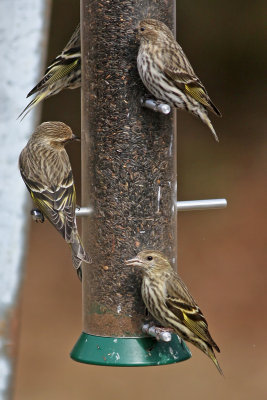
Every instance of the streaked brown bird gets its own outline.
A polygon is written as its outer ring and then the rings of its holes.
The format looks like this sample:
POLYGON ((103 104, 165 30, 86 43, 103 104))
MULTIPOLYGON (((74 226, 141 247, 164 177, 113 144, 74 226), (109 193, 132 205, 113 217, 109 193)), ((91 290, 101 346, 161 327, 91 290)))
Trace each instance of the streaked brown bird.
POLYGON ((142 268, 143 275, 141 292, 143 300, 150 314, 165 328, 170 328, 179 336, 183 339, 192 343, 207 355, 214 363, 220 373, 223 374, 215 355, 214 350, 220 352, 219 348, 210 335, 208 328, 208 324, 201 311, 182 280, 172 268, 167 258, 163 253, 152 250, 144 250, 137 254, 135 258, 126 261, 126 264, 136 266, 142 268))
POLYGON ((20 172, 25 183, 36 206, 42 213, 59 232, 70 246, 72 250, 72 258, 74 267, 77 271, 79 277, 81 277, 81 265, 82 261, 91 262, 83 247, 77 228, 75 213, 76 203, 76 195, 72 170, 68 155, 65 149, 65 145, 78 138, 72 132, 71 128, 62 122, 45 122, 38 126, 21 153, 19 159, 19 164, 20 172))
POLYGON ((204 86, 196 75, 193 69, 181 47, 175 39, 171 31, 163 22, 152 19, 143 19, 138 26, 138 37, 140 40, 140 45, 137 60, 137 65, 139 74, 144 84, 152 95, 176 108, 187 111, 198 117, 209 127, 217 142, 218 138, 214 129, 208 116, 208 110, 220 117, 222 115, 210 99, 204 86))
POLYGON ((27 97, 37 93, 36 97, 28 104, 18 117, 19 119, 21 116, 25 117, 33 107, 43 100, 58 93, 59 92, 64 89, 74 89, 81 86, 81 59, 80 36, 80 23, 75 30, 69 41, 61 53, 54 60, 51 65, 47 68, 43 77, 37 85, 28 93, 27 97))

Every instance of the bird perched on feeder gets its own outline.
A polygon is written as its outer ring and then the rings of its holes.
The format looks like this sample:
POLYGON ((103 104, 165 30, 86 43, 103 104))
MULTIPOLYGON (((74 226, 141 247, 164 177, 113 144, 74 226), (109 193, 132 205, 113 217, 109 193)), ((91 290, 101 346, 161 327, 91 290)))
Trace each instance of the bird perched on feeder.
POLYGON ((126 264, 136 266, 141 268, 143 277, 141 291, 143 300, 150 314, 165 328, 170 328, 179 336, 183 339, 192 343, 207 355, 214 363, 221 375, 222 371, 217 360, 213 349, 220 352, 219 348, 212 338, 208 330, 208 324, 201 311, 181 279, 172 268, 166 256, 161 252, 150 250, 144 250, 137 254, 135 258, 126 261, 126 264))
POLYGON ((152 19, 143 19, 138 26, 138 37, 140 40, 140 45, 137 60, 137 65, 139 74, 144 84, 151 94, 157 98, 179 109, 185 110, 200 118, 209 128, 218 142, 218 138, 214 129, 208 116, 208 110, 221 117, 220 112, 210 99, 204 86, 196 75, 181 47, 176 41, 171 31, 163 22, 152 19))
POLYGON ((64 89, 74 89, 81 86, 81 59, 80 36, 80 23, 75 30, 69 41, 61 53, 54 60, 51 65, 47 68, 43 77, 37 85, 28 93, 27 97, 37 93, 36 97, 28 104, 18 117, 19 119, 24 113, 23 119, 33 107, 43 100, 58 93, 59 92, 64 89))
POLYGON ((59 232, 70 246, 72 250, 72 258, 74 267, 77 271, 78 276, 81 277, 81 265, 82 261, 89 262, 91 261, 85 251, 78 233, 75 214, 76 200, 76 195, 72 170, 68 155, 64 147, 68 142, 78 139, 72 132, 71 128, 62 122, 45 122, 38 126, 21 153, 19 159, 19 164, 20 172, 34 202, 37 207, 41 212, 59 232))

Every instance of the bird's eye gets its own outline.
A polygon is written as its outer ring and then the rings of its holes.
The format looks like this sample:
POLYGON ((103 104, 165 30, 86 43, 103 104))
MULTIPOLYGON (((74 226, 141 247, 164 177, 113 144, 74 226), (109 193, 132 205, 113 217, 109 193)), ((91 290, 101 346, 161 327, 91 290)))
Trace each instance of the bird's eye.
POLYGON ((141 31, 145 31, 145 28, 143 27, 140 28, 141 31))
POLYGON ((153 260, 153 257, 152 256, 148 256, 147 259, 149 261, 153 260))

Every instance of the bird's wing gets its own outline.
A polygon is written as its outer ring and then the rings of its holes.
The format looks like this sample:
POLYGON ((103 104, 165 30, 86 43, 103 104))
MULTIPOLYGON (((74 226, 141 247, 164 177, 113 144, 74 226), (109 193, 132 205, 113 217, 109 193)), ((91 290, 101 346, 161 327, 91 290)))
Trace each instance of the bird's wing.
POLYGON ((81 62, 80 55, 76 57, 62 60, 55 61, 46 71, 46 74, 38 84, 28 93, 27 97, 31 96, 32 94, 37 93, 36 97, 32 99, 26 107, 22 111, 19 115, 18 118, 22 117, 23 120, 27 114, 31 111, 31 109, 43 100, 51 96, 56 94, 62 90, 66 88, 73 89, 77 88, 81 86, 81 62))
MULTIPOLYGON (((57 57, 51 65, 47 69, 44 76, 38 84, 28 93, 27 97, 28 97, 44 89, 58 81, 70 75, 74 71, 80 69, 81 62, 80 47, 78 48, 73 48, 69 50, 63 54, 57 57)), ((70 83, 66 79, 66 85, 70 83)), ((65 88, 62 85, 61 89, 65 88)))
POLYGON ((24 175, 22 168, 21 169, 21 174, 34 202, 44 215, 55 227, 61 234, 67 242, 71 242, 73 228, 75 223, 75 210, 76 198, 75 187, 73 181, 73 175, 71 170, 57 186, 52 186, 48 188, 48 186, 36 181, 31 180, 24 175))
MULTIPOLYGON (((71 38, 65 47, 60 55, 56 57, 50 66, 46 69, 44 77, 41 80, 28 94, 27 97, 28 97, 35 93, 39 92, 50 85, 67 76, 73 71, 80 68, 81 62, 80 36, 80 25, 78 25, 76 29, 71 38)), ((69 86, 72 83, 67 81, 69 86)), ((64 87, 60 88, 63 89, 64 87)))
POLYGON ((203 340, 208 343, 218 351, 220 351, 218 347, 211 337, 211 336, 208 330, 208 324, 201 311, 190 294, 189 294, 188 290, 182 281, 178 278, 177 278, 167 283, 167 292, 166 305, 170 310, 179 320, 179 321, 197 336, 203 340))
POLYGON ((182 49, 179 45, 176 47, 170 48, 168 51, 168 58, 164 54, 164 63, 163 70, 165 74, 173 83, 176 86, 185 93, 190 96, 197 101, 202 104, 211 111, 221 117, 221 113, 211 101, 206 90, 204 86, 194 72, 192 67, 182 49))
POLYGON ((78 25, 72 37, 59 56, 57 56, 50 66, 47 68, 43 77, 32 90, 28 93, 27 97, 37 93, 36 97, 30 101, 30 102, 17 117, 24 119, 26 115, 30 112, 32 108, 45 99, 56 94, 66 88, 73 89, 77 88, 81 86, 81 60, 80 37, 80 25, 78 25))

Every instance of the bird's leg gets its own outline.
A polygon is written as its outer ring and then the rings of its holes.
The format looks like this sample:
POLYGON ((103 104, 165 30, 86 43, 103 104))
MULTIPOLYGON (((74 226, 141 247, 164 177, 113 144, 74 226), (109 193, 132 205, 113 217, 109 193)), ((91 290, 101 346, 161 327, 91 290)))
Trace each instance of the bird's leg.
POLYGON ((145 94, 141 99, 141 106, 152 110, 156 112, 159 112, 166 115, 170 113, 171 109, 170 105, 165 103, 164 103, 160 100, 155 99, 152 95, 148 94, 145 94))
POLYGON ((149 322, 151 323, 147 323, 142 326, 142 331, 147 334, 154 337, 159 341, 169 342, 172 338, 173 329, 169 328, 159 327, 156 326, 154 322, 149 322))
POLYGON ((43 213, 38 209, 32 209, 31 211, 31 215, 33 220, 38 223, 39 222, 43 223, 45 219, 43 213))

